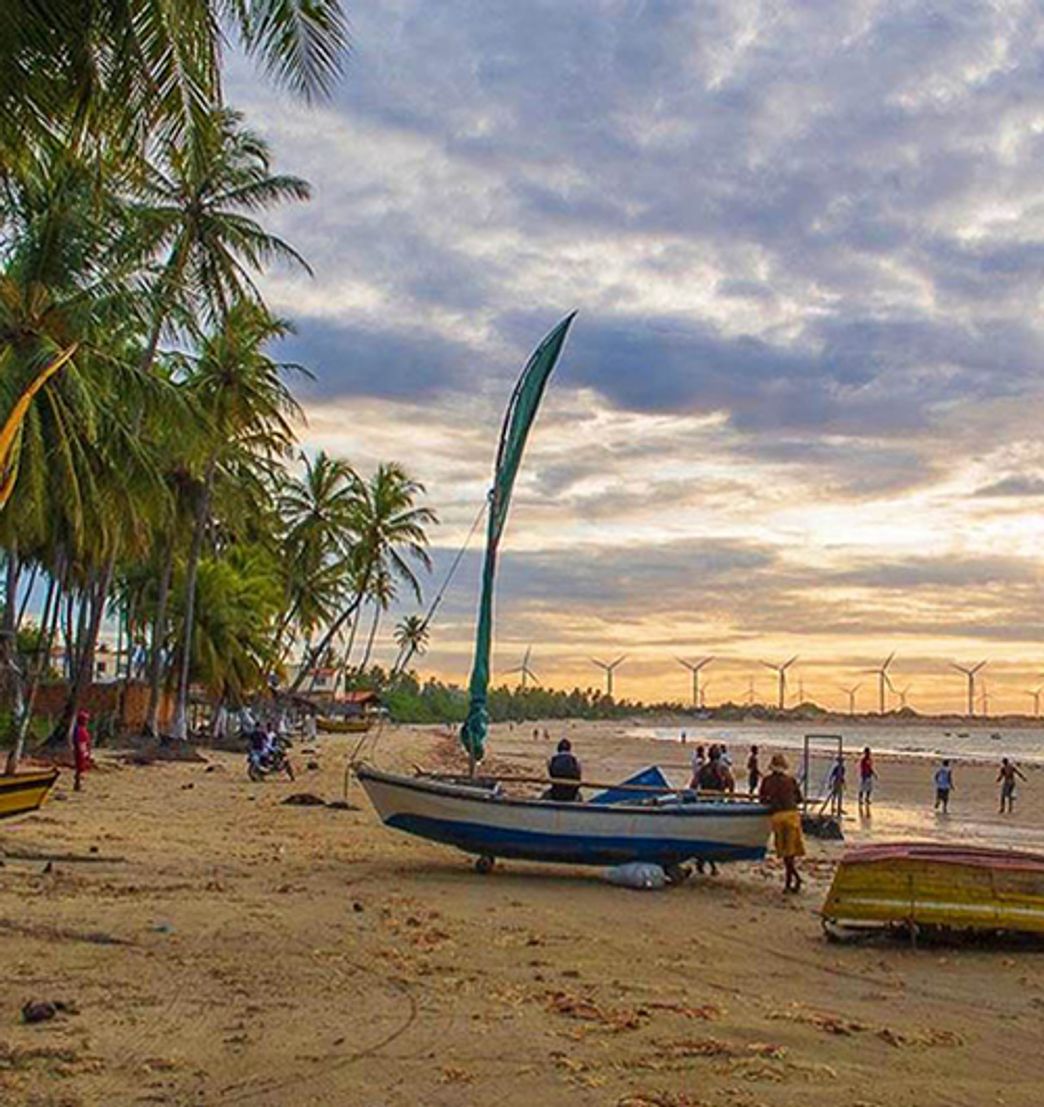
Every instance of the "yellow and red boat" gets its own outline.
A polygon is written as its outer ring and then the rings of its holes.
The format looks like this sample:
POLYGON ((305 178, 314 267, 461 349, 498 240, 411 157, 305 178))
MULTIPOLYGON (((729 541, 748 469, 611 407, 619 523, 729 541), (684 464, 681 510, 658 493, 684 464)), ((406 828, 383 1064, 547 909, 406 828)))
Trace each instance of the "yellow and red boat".
POLYGON ((828 925, 850 928, 871 925, 890 925, 1044 933, 1044 855, 1018 851, 925 843, 897 843, 857 847, 844 853, 820 914, 828 925))
POLYGON ((12 818, 35 810, 40 807, 59 776, 59 769, 50 768, 10 774, 0 774, 0 819, 12 818))

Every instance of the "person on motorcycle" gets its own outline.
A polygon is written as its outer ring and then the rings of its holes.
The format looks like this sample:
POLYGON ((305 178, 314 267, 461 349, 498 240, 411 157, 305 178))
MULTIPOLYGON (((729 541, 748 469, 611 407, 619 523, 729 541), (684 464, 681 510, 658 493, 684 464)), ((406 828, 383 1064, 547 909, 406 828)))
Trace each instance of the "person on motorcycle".
POLYGON ((263 770, 264 765, 270 752, 269 737, 262 725, 256 725, 248 735, 248 756, 252 766, 259 771, 263 770))

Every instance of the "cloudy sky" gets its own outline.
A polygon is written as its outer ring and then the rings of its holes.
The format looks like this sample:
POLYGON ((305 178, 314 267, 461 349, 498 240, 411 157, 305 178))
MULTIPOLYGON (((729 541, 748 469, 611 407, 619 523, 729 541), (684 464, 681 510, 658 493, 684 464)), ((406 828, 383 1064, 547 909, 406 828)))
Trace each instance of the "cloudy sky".
MULTIPOLYGON (((896 649, 894 682, 917 708, 959 708, 963 683, 946 665, 991 659, 985 673, 993 709, 1026 709, 1044 671, 1044 603, 1038 559, 1044 525, 1044 325, 1039 318, 1044 251, 1044 31, 1038 3, 595 0, 393 0, 352 6, 354 55, 333 102, 310 110, 274 92, 237 63, 229 96, 270 140, 279 166, 313 182, 314 202, 279 214, 274 223, 313 263, 316 278, 276 272, 265 283, 271 302, 299 328, 288 352, 315 369, 304 440, 368 468, 381 458, 405 462, 440 513, 433 587, 466 534, 487 487, 501 412, 527 352, 567 310, 580 312, 540 416, 516 495, 501 568, 495 668, 505 672, 532 643, 533 666, 546 684, 597 683, 590 656, 629 654, 617 677, 617 694, 682 699, 690 680, 674 658, 712 654, 707 699, 771 694, 773 675, 756 662, 800 655, 792 683, 823 703, 842 703, 841 686, 863 681, 859 703, 871 706, 873 677, 857 674, 896 649)), ((480 549, 476 543, 446 597, 423 668, 456 681, 466 680, 480 549)))

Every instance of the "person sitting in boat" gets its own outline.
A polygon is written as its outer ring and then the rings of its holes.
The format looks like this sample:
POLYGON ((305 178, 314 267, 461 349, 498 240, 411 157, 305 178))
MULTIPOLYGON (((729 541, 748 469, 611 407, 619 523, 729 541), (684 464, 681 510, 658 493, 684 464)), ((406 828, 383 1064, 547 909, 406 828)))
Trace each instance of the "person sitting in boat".
POLYGON ((805 855, 800 809, 803 799, 800 787, 796 779, 789 773, 786 758, 778 753, 773 755, 769 763, 769 772, 762 780, 759 791, 759 800, 769 808, 775 851, 784 862, 785 876, 784 892, 796 892, 800 891, 803 881, 797 869, 797 858, 805 855))
POLYGON ((556 753, 548 760, 548 774, 554 781, 549 789, 545 794, 545 798, 562 802, 577 802, 580 795, 580 785, 567 782, 581 780, 581 765, 571 750, 571 742, 564 738, 558 744, 556 753))

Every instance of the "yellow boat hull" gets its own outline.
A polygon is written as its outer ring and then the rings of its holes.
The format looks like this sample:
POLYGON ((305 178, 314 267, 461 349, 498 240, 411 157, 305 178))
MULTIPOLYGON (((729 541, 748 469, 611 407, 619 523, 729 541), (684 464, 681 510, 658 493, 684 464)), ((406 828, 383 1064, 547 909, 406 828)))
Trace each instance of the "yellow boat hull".
POLYGON ((843 925, 892 924, 1044 933, 1044 856, 1021 852, 921 844, 863 847, 849 852, 841 861, 821 912, 826 921, 843 925))
POLYGON ((39 808, 59 776, 58 769, 47 769, 11 774, 0 774, 0 819, 12 818, 30 812, 39 808))
POLYGON ((356 719, 324 717, 317 717, 316 722, 318 730, 329 733, 363 733, 371 729, 372 723, 367 719, 356 719))

